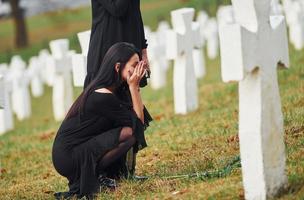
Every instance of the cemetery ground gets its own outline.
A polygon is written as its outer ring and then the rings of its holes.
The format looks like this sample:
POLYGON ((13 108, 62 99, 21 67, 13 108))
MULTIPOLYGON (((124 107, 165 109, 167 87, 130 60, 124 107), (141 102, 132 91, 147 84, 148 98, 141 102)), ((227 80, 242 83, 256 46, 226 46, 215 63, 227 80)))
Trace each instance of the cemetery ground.
MULTIPOLYGON (((224 178, 214 178, 203 180, 198 178, 168 179, 163 178, 168 176, 221 169, 227 162, 239 154, 239 147, 237 135, 238 119, 237 83, 224 84, 220 78, 220 64, 218 59, 214 61, 208 60, 207 76, 199 82, 199 102, 200 106, 198 110, 185 116, 175 115, 173 109, 172 79, 170 78, 167 87, 158 91, 152 91, 149 87, 142 90, 144 101, 154 118, 153 122, 146 133, 149 147, 139 152, 137 163, 137 174, 151 176, 149 180, 142 182, 124 180, 119 182, 119 189, 115 192, 107 191, 99 197, 109 199, 230 199, 243 199, 244 195, 242 184, 240 168, 235 169, 224 178)), ((51 91, 48 87, 44 97, 33 99, 33 114, 32 118, 23 122, 16 123, 16 129, 1 136, 0 145, 1 166, 0 187, 0 193, 1 199, 52 199, 54 192, 67 190, 67 181, 54 170, 51 160, 51 150, 54 137, 59 124, 54 122, 51 107, 51 91)), ((287 171, 289 184, 285 194, 277 199, 304 199, 304 79, 304 52, 297 52, 291 49, 291 68, 287 70, 279 70, 279 80, 284 118, 286 151, 287 157, 287 171)), ((172 78, 172 67, 168 76, 172 78)), ((80 90, 74 93, 79 94, 80 90)))

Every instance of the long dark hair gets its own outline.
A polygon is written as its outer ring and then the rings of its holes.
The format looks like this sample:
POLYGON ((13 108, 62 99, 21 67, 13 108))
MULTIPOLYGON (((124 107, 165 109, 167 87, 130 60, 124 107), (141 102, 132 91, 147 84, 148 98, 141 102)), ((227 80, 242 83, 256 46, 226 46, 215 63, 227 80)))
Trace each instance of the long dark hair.
POLYGON ((109 49, 105 55, 101 65, 97 74, 90 84, 87 86, 73 104, 67 114, 65 119, 68 119, 82 113, 84 105, 86 101, 88 96, 95 90, 102 87, 106 88, 111 87, 118 88, 123 82, 121 75, 121 72, 124 68, 126 64, 134 54, 138 54, 141 60, 141 54, 139 50, 132 44, 124 42, 120 42, 115 44, 111 47, 109 49), (118 73, 115 69, 115 65, 120 62, 120 67, 118 73))

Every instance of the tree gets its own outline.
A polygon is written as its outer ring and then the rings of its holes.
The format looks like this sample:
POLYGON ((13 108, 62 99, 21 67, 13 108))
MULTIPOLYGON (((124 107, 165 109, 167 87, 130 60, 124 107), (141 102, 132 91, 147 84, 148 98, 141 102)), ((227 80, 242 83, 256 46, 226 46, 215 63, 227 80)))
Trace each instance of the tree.
POLYGON ((24 9, 21 8, 19 2, 21 1, 17 0, 5 0, 10 2, 12 12, 11 14, 13 18, 15 25, 15 46, 18 48, 26 47, 28 44, 28 37, 26 23, 24 13, 24 9))

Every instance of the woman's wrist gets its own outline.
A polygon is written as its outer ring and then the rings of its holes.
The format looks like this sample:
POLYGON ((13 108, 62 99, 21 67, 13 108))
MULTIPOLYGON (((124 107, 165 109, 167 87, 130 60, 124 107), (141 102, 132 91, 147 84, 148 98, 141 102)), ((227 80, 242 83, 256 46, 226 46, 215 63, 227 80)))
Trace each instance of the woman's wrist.
POLYGON ((132 91, 140 91, 140 89, 139 85, 135 86, 131 85, 129 85, 129 90, 132 91))

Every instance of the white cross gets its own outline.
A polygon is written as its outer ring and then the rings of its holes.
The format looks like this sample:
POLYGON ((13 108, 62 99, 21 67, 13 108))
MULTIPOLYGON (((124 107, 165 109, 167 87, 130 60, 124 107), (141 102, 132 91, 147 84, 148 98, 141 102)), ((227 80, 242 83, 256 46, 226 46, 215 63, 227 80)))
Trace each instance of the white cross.
POLYGON ((55 72, 54 68, 55 68, 54 64, 54 60, 47 49, 41 49, 38 56, 39 57, 39 61, 42 67, 43 65, 45 69, 41 70, 41 76, 43 80, 43 82, 49 86, 52 86, 54 81, 53 82, 55 72))
POLYGON ((151 88, 156 90, 161 88, 165 86, 166 84, 166 67, 167 61, 165 55, 166 54, 162 51, 166 49, 165 48, 163 44, 162 45, 158 39, 157 34, 158 33, 152 32, 150 32, 149 35, 149 41, 148 39, 149 47, 148 46, 150 63, 151 75, 150 81, 151 85, 151 88))
POLYGON ((193 60, 195 76, 199 79, 204 77, 206 73, 205 60, 205 56, 203 50, 203 39, 202 39, 199 31, 200 29, 200 23, 198 22, 193 22, 192 25, 192 29, 195 30, 196 35, 195 33, 193 37, 193 39, 196 41, 200 41, 196 44, 198 44, 194 50, 193 48, 193 60))
POLYGON ((78 87, 82 87, 84 84, 85 79, 87 72, 87 56, 89 47, 90 37, 91 31, 85 31, 77 34, 78 38, 81 48, 82 51, 81 54, 76 54, 72 56, 73 76, 73 80, 74 86, 78 87))
POLYGON ((304 48, 304 3, 302 4, 301 5, 300 1, 294 1, 292 2, 291 2, 289 7, 286 13, 286 16, 288 16, 289 28, 289 35, 290 41, 294 46, 296 50, 300 50, 304 48))
POLYGON ((69 41, 66 39, 60 39, 58 40, 54 40, 50 42, 50 47, 52 54, 54 58, 55 73, 53 87, 53 98, 52 96, 53 104, 53 109, 55 120, 59 121, 63 120, 65 116, 73 102, 73 91, 71 75, 71 59, 69 55, 69 41))
MULTIPOLYGON (((166 37, 166 33, 169 29, 170 31, 170 24, 166 21, 163 21, 159 22, 157 30, 157 39, 159 43, 162 47, 158 51, 162 53, 161 65, 165 68, 165 71, 166 73, 169 67, 169 61, 166 57, 166 41, 167 41, 166 37)), ((152 74, 151 75, 152 77, 152 74)))
POLYGON ((219 25, 223 23, 226 24, 235 23, 235 20, 233 8, 231 5, 226 5, 228 6, 220 6, 217 12, 217 20, 219 25))
POLYGON ((35 56, 31 58, 29 62, 29 71, 31 79, 31 89, 33 97, 39 97, 43 95, 44 91, 43 83, 41 75, 42 66, 43 67, 45 66, 41 65, 39 60, 38 57, 35 56))
POLYGON ((29 74, 26 68, 26 64, 22 59, 20 56, 13 56, 10 64, 10 68, 12 72, 11 75, 13 85, 12 96, 12 104, 13 110, 17 116, 18 120, 22 121, 23 120, 29 118, 31 115, 31 101, 29 89, 29 74))
POLYGON ((206 39, 207 45, 207 54, 210 59, 215 59, 218 55, 219 42, 218 39, 218 26, 217 22, 215 18, 210 18, 207 23, 206 28, 204 34, 206 39))
POLYGON ((225 82, 232 81, 239 81, 239 128, 240 148, 242 167, 243 181, 246 199, 265 199, 274 196, 286 184, 287 180, 285 173, 285 157, 283 119, 276 70, 278 66, 285 67, 289 66, 288 44, 286 26, 283 16, 270 16, 270 0, 232 0, 236 20, 236 24, 226 25, 220 26, 221 62, 222 60, 222 77, 225 82))
POLYGON ((197 21, 200 25, 200 35, 201 35, 200 39, 200 43, 204 46, 205 46, 206 42, 205 30, 207 26, 207 23, 209 18, 208 14, 204 11, 203 10, 198 12, 197 21))
POLYGON ((168 59, 174 59, 174 99, 175 113, 180 114, 185 114, 198 108, 198 104, 197 83, 194 71, 193 60, 193 48, 197 46, 196 42, 193 37, 198 30, 192 30, 192 24, 195 10, 192 8, 183 8, 171 12, 172 23, 173 27, 173 31, 167 31, 167 54, 168 59))
POLYGON ((0 74, 0 109, 3 109, 4 107, 4 76, 0 74))
MULTIPOLYGON (((3 92, 3 109, 0 109, 0 134, 4 134, 4 133, 13 129, 14 127, 13 115, 11 105, 10 97, 12 90, 12 82, 9 78, 9 72, 8 65, 6 64, 0 64, 0 76, 2 76, 3 77, 2 82, 3 80, 2 84, 3 84, 0 90, 0 92, 3 92)), ((1 86, 1 82, 0 84, 1 86)))

